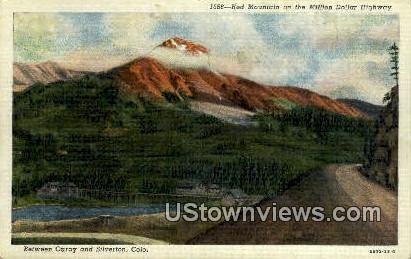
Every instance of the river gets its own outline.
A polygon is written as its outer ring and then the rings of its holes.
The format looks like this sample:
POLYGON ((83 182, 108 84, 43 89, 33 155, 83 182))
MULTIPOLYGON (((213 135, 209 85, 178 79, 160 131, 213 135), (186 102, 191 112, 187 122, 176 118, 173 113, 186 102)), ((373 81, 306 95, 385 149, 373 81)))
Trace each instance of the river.
POLYGON ((34 205, 22 208, 14 209, 12 211, 12 222, 19 220, 46 221, 67 220, 72 219, 89 218, 102 215, 123 216, 136 216, 146 214, 153 214, 165 211, 165 204, 142 204, 135 207, 94 207, 90 208, 84 207, 69 207, 57 205, 34 205))

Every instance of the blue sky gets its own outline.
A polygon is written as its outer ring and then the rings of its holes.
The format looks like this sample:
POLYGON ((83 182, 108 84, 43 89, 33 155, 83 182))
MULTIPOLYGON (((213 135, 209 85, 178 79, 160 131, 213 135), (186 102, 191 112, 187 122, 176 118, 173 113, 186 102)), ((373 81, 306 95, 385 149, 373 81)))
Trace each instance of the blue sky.
POLYGON ((399 40, 398 16, 392 15, 351 15, 347 16, 331 14, 254 14, 166 13, 16 13, 14 25, 14 56, 16 62, 33 63, 49 60, 57 61, 70 68, 99 71, 107 69, 146 54, 167 38, 177 36, 201 43, 209 48, 211 56, 215 58, 216 69, 222 72, 237 74, 262 83, 277 85, 289 85, 305 87, 332 97, 358 98, 374 103, 381 103, 382 97, 393 83, 389 75, 388 57, 386 49, 395 41, 399 40))

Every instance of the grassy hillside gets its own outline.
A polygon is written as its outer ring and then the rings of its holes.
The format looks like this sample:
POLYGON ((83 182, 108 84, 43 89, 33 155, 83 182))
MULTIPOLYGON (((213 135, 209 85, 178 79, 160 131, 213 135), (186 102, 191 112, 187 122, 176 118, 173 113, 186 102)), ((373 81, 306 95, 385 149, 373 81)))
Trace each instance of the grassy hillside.
POLYGON ((191 111, 184 102, 156 104, 140 99, 129 99, 113 87, 111 80, 88 76, 81 79, 44 85, 36 85, 26 92, 15 95, 13 111, 13 195, 17 198, 29 195, 45 183, 51 181, 70 181, 81 187, 107 190, 173 193, 179 181, 199 181, 218 184, 229 187, 239 187, 248 193, 271 194, 279 192, 308 172, 328 163, 349 162, 361 162, 365 135, 369 126, 367 122, 312 109, 293 108, 287 114, 279 115, 260 114, 255 119, 259 121, 259 126, 246 127, 227 124, 212 117, 191 111))

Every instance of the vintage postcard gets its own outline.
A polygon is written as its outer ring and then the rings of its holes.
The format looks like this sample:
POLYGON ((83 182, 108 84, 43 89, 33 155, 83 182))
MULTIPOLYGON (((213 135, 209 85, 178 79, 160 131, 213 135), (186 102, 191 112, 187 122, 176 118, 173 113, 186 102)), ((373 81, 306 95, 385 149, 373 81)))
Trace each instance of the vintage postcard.
POLYGON ((410 103, 410 1, 328 3, 309 1, 192 1, 91 1, 11 1, 1 0, 0 70, 1 204, 1 258, 83 258, 94 257, 195 258, 336 257, 375 257, 410 258, 410 103))

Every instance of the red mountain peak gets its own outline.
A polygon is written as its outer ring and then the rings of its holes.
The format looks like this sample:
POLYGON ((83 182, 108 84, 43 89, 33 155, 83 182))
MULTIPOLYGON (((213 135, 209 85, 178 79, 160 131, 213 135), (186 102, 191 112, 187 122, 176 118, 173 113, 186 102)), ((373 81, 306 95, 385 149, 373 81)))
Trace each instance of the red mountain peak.
POLYGON ((177 37, 173 37, 165 41, 161 44, 158 46, 165 47, 175 49, 182 51, 183 51, 192 55, 208 54, 209 50, 205 47, 204 46, 194 42, 177 37))
MULTIPOLYGON (((235 75, 216 73, 210 70, 195 67, 181 68, 169 66, 154 56, 140 58, 110 71, 110 77, 117 75, 119 85, 124 93, 134 96, 145 98, 156 101, 166 101, 171 95, 179 99, 186 97, 193 101, 195 101, 240 108, 250 111, 256 111, 263 110, 271 112, 282 112, 288 108, 281 104, 285 100, 294 105, 320 108, 329 111, 352 117, 366 117, 361 111, 344 103, 316 93, 309 90, 295 87, 280 87, 264 85, 235 75)), ((157 46, 161 48, 174 49, 183 53, 192 55, 198 58, 203 57, 209 53, 206 47, 174 36, 157 46)))

